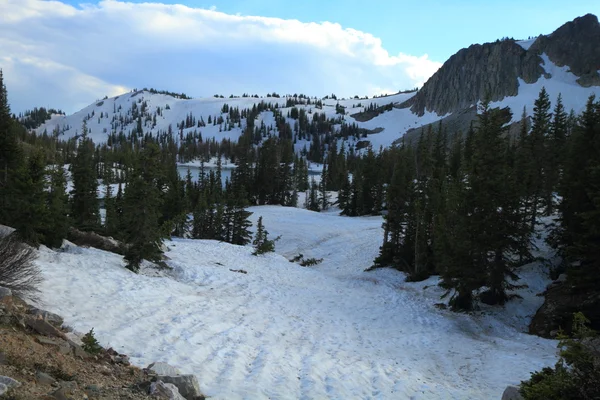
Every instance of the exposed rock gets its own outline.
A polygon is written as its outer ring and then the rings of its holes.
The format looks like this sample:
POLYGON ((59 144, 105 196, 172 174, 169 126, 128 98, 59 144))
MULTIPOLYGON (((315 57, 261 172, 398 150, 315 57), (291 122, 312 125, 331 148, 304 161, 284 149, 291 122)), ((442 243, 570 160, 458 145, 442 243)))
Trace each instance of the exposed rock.
POLYGON ((68 240, 79 246, 86 247, 92 247, 103 250, 123 255, 125 246, 118 241, 112 238, 99 235, 93 232, 83 232, 71 227, 68 233, 68 240))
POLYGON ((1 396, 8 392, 9 388, 4 384, 0 383, 0 396, 1 396))
POLYGON ((60 388, 64 389, 64 391, 70 394, 71 394, 78 389, 78 385, 76 381, 61 381, 60 383, 59 381, 60 388))
POLYGON ((487 96, 494 102, 509 96, 514 96, 518 94, 519 78, 528 83, 534 83, 542 76, 548 76, 543 67, 541 55, 546 54, 552 62, 560 66, 568 66, 571 72, 579 77, 578 83, 583 86, 600 85, 600 25, 596 16, 590 14, 565 24, 549 35, 538 37, 527 51, 513 40, 497 41, 493 43, 477 44, 461 50, 447 60, 441 68, 428 80, 417 94, 399 106, 403 108, 410 107, 415 114, 422 115, 427 111, 435 112, 439 115, 443 115, 471 107, 487 96))
POLYGON ((65 335, 59 330, 51 324, 43 319, 30 316, 26 315, 28 316, 24 316, 24 320, 25 324, 40 334, 52 337, 56 337, 66 339, 65 335))
POLYGON ((563 330, 567 333, 571 332, 572 326, 573 314, 577 312, 582 312, 591 322, 591 329, 600 330, 600 290, 583 290, 572 285, 567 281, 563 283, 554 282, 548 288, 545 293, 545 301, 533 318, 529 327, 529 333, 548 338, 553 338, 559 330, 563 330))
POLYGON ((52 393, 52 397, 57 400, 69 400, 69 397, 68 397, 65 389, 61 387, 52 393))
POLYGON ((522 79, 527 83, 534 83, 545 72, 541 66, 542 60, 536 53, 527 51, 514 41, 510 40, 506 40, 493 43, 475 44, 466 49, 462 49, 448 59, 444 64, 424 85, 422 89, 413 97, 400 106, 405 107, 410 107, 413 112, 422 116, 426 111, 433 111, 440 115, 446 114, 473 106, 487 95, 491 101, 498 101, 507 96, 514 96, 518 94, 518 78, 522 79))
POLYGON ((12 292, 11 289, 0 286, 0 300, 4 299, 6 297, 10 297, 12 296, 12 292))
POLYGON ((35 376, 36 381, 40 384, 45 385, 50 385, 56 382, 56 379, 54 378, 50 375, 41 371, 36 371, 35 376))
POLYGON ((174 385, 169 383, 165 383, 161 381, 152 382, 150 388, 149 394, 157 397, 161 399, 176 400, 185 400, 185 398, 179 393, 179 389, 174 385))
POLYGON ((587 87, 598 84, 600 80, 598 73, 600 66, 600 25, 596 16, 591 14, 587 14, 563 25, 551 34, 547 36, 540 36, 531 47, 529 51, 539 54, 546 53, 552 62, 560 66, 568 66, 571 72, 580 77, 578 83, 587 87))
POLYGON ((197 378, 193 375, 183 375, 167 376, 159 375, 157 379, 166 383, 170 383, 174 385, 179 389, 179 393, 187 400, 192 400, 198 397, 203 396, 200 391, 199 384, 197 378))
POLYGON ((520 390, 519 386, 515 386, 511 385, 507 387, 503 393, 502 398, 501 400, 523 400, 523 398, 520 393, 519 390, 520 390))
POLYGON ((6 376, 0 376, 0 384, 2 384, 6 386, 8 388, 16 388, 21 386, 21 383, 16 380, 6 376))
POLYGON ((38 309, 34 307, 30 307, 29 313, 46 321, 57 327, 61 327, 64 321, 62 317, 56 314, 43 310, 38 309))
POLYGON ((157 375, 165 375, 172 376, 181 374, 180 370, 174 367, 167 363, 163 362, 155 362, 147 366, 147 370, 157 375))

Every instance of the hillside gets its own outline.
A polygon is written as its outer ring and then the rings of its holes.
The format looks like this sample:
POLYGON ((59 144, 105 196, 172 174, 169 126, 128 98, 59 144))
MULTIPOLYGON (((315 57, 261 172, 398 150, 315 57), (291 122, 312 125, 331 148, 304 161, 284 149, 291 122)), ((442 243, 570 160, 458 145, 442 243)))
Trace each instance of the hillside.
MULTIPOLYGON (((525 41, 506 40, 471 46, 456 53, 431 77, 419 91, 369 99, 322 100, 322 108, 314 104, 319 99, 293 96, 184 99, 149 91, 138 91, 96 102, 70 116, 55 115, 35 130, 39 133, 58 132, 60 138, 71 138, 81 132, 83 122, 87 121, 90 136, 98 143, 105 142, 111 132, 118 133, 140 132, 155 134, 171 131, 185 135, 194 132, 201 133, 203 139, 237 139, 247 124, 243 114, 239 121, 222 107, 244 110, 250 110, 262 102, 279 111, 293 129, 298 120, 287 116, 294 107, 305 110, 310 120, 313 114, 323 114, 329 119, 335 119, 333 125, 338 132, 343 124, 357 125, 361 137, 343 137, 351 146, 366 139, 375 148, 390 146, 409 131, 457 114, 462 114, 489 94, 493 107, 508 107, 512 112, 512 122, 518 121, 525 106, 530 116, 533 103, 542 87, 546 88, 553 103, 561 93, 566 110, 581 113, 590 94, 600 95, 600 80, 598 59, 600 52, 594 43, 600 43, 600 25, 594 15, 586 15, 562 26, 552 34, 525 41), (215 124, 213 119, 223 117, 223 124, 215 124), (188 116, 196 123, 187 123, 188 116), (233 123, 226 123, 231 116, 233 123)), ((278 131, 273 111, 262 111, 254 124, 278 131)), ((296 133, 296 151, 309 146, 311 141, 296 133)), ((462 130, 472 121, 460 117, 462 130)))
POLYGON ((490 308, 474 315, 455 313, 437 307, 442 290, 436 286, 438 276, 419 283, 406 283, 404 274, 390 269, 362 272, 371 264, 381 239, 381 217, 350 218, 292 208, 272 207, 252 207, 254 223, 260 215, 271 233, 283 236, 276 246, 277 254, 251 256, 252 248, 204 240, 175 239, 167 241, 170 272, 145 267, 139 276, 125 269, 120 255, 68 245, 61 253, 42 249, 38 263, 44 273, 43 296, 45 307, 64 316, 67 324, 84 333, 93 327, 101 344, 130 355, 133 364, 143 366, 155 361, 165 361, 187 373, 198 375, 201 391, 214 399, 271 398, 497 399, 507 385, 528 378, 530 371, 555 363, 555 342, 521 333, 543 298, 536 296, 549 282, 539 276, 544 269, 538 262, 528 265, 520 271, 529 288, 518 291, 524 298, 510 303, 506 311, 490 308), (321 264, 308 269, 287 261, 301 252, 306 257, 324 258, 321 264))

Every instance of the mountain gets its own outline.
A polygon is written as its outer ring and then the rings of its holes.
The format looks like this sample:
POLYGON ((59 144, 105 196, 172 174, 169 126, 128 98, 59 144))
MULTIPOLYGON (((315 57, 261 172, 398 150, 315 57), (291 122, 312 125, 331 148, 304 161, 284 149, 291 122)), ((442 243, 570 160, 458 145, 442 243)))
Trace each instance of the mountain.
MULTIPOLYGON (((334 125, 339 133, 342 124, 356 124, 361 134, 342 138, 358 148, 371 144, 374 148, 391 145, 408 133, 407 137, 412 139, 422 131, 421 127, 443 120, 446 125, 454 130, 465 130, 476 117, 475 105, 488 95, 493 106, 509 110, 507 124, 519 121, 524 107, 531 113, 534 101, 542 87, 546 88, 552 101, 561 93, 566 110, 582 111, 588 97, 593 94, 600 95, 600 25, 596 16, 588 14, 565 24, 551 34, 520 41, 508 39, 482 44, 476 44, 457 52, 430 78, 418 92, 404 92, 389 96, 367 99, 344 99, 326 98, 317 106, 318 99, 301 96, 265 97, 209 98, 191 99, 153 91, 136 91, 96 102, 70 116, 55 115, 35 130, 39 132, 57 132, 63 139, 77 136, 85 120, 95 142, 105 142, 111 132, 127 134, 141 129, 145 133, 156 134, 170 130, 184 134, 195 131, 201 132, 203 139, 237 139, 246 125, 245 112, 237 123, 226 123, 232 112, 226 109, 249 110, 263 102, 272 106, 259 114, 255 126, 278 129, 272 109, 277 108, 293 128, 297 120, 288 115, 294 107, 305 110, 311 120, 314 114, 322 114, 335 120, 334 125), (223 117, 223 124, 214 124, 214 117, 223 117), (194 127, 186 121, 188 117, 195 121, 194 127)), ((296 142, 296 151, 311 143, 301 136, 296 142)))
POLYGON ((417 95, 403 103, 400 107, 410 107, 413 112, 423 116, 427 110, 442 115, 455 112, 471 106, 487 96, 495 103, 509 97, 523 95, 523 86, 534 85, 541 81, 551 86, 559 82, 583 87, 600 86, 600 25, 596 16, 589 14, 565 24, 547 37, 543 35, 533 40, 519 41, 508 39, 480 45, 476 44, 461 50, 451 57, 424 85, 417 95))

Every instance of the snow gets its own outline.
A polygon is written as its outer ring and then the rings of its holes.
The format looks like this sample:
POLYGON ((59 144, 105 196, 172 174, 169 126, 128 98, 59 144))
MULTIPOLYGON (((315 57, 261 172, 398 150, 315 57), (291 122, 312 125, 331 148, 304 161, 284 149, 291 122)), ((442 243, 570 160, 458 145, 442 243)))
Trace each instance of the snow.
POLYGON ((564 107, 568 113, 572 108, 577 115, 584 110, 588 99, 590 95, 600 96, 600 86, 584 87, 580 86, 577 82, 578 77, 571 72, 567 66, 560 67, 553 63, 545 53, 541 55, 543 61, 541 65, 550 76, 549 79, 543 76, 534 83, 528 84, 519 78, 519 96, 507 97, 502 100, 490 104, 491 107, 510 107, 513 113, 512 122, 520 121, 524 106, 526 107, 528 115, 532 115, 534 102, 538 97, 540 92, 543 87, 545 88, 554 107, 554 105, 559 94, 561 94, 564 107))
MULTIPOLYGON (((271 237, 280 236, 275 253, 252 257, 252 248, 211 241, 177 239, 167 242, 170 271, 153 272, 147 266, 139 276, 125 269, 120 255, 68 245, 59 253, 42 248, 37 262, 43 272, 42 298, 46 309, 64 316, 66 323, 81 333, 93 328, 100 342, 130 355, 133 363, 143 367, 155 361, 165 361, 184 372, 197 375, 202 391, 213 399, 275 399, 344 398, 379 399, 478 399, 499 398, 505 386, 528 378, 531 372, 556 361, 556 342, 521 333, 511 317, 498 309, 471 314, 454 313, 436 308, 441 290, 436 286, 437 276, 420 283, 404 283, 404 274, 388 269, 363 272, 372 263, 382 239, 381 217, 351 218, 293 208, 267 206, 251 208, 254 222, 261 216, 271 237), (299 254, 323 259, 323 263, 307 269, 287 260, 299 254), (247 274, 232 271, 243 269, 247 274)), ((525 301, 514 304, 525 315, 533 314, 535 303, 525 301)), ((536 280, 533 272, 524 276, 536 280)))
POLYGON ((526 40, 516 41, 517 44, 521 46, 524 50, 529 50, 529 49, 533 44, 536 41, 537 37, 535 38, 526 40))
MULTIPOLYGON (((287 98, 264 97, 178 99, 167 95, 143 91, 134 93, 128 93, 94 103, 70 116, 55 115, 35 130, 40 134, 45 131, 49 133, 58 128, 62 133, 61 138, 70 138, 81 132, 83 121, 87 120, 89 135, 96 143, 105 142, 112 129, 111 123, 114 118, 132 118, 131 108, 134 103, 141 109, 142 102, 147 102, 147 110, 151 115, 158 107, 162 108, 162 116, 158 115, 155 127, 142 116, 143 130, 154 134, 167 131, 170 124, 173 132, 178 132, 177 124, 185 120, 191 112, 198 121, 202 117, 207 126, 183 129, 185 134, 194 131, 201 132, 204 141, 214 137, 218 142, 224 139, 238 140, 247 122, 243 118, 241 128, 237 125, 231 130, 226 129, 224 123, 222 132, 219 125, 208 124, 208 117, 222 116, 226 121, 228 114, 221 112, 224 104, 241 109, 250 109, 256 104, 263 102, 278 104, 284 117, 291 108, 285 106, 287 98)), ((346 107, 346 114, 343 119, 347 124, 356 123, 360 128, 370 129, 383 128, 382 132, 368 136, 374 147, 389 146, 409 129, 438 120, 443 117, 431 112, 421 118, 407 109, 394 109, 365 122, 356 121, 351 115, 364 111, 370 105, 383 106, 392 103, 397 105, 411 98, 417 92, 412 92, 367 99, 323 99, 323 108, 319 109, 312 105, 296 105, 300 109, 304 109, 308 112, 325 114, 329 118, 336 118, 336 103, 346 107)), ((255 122, 257 127, 263 122, 268 127, 276 127, 275 120, 272 112, 261 112, 255 122)), ((122 130, 126 133, 136 129, 137 121, 133 120, 122 130)), ((300 139, 296 144, 296 150, 300 151, 305 144, 309 148, 310 142, 300 139)), ((294 127, 294 119, 286 118, 290 125, 294 127)))

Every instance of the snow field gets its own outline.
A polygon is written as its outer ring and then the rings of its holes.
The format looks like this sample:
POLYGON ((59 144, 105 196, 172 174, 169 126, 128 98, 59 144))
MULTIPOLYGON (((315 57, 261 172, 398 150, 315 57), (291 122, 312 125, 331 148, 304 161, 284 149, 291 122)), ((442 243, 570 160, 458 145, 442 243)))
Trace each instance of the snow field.
MULTIPOLYGON (((485 399, 499 398, 506 385, 528 378, 530 372, 555 362, 555 342, 519 333, 509 316, 499 320, 496 309, 472 315, 453 313, 435 308, 442 290, 436 287, 437 277, 418 283, 403 283, 403 274, 386 269, 363 273, 377 254, 382 236, 381 217, 350 218, 283 207, 252 207, 254 223, 261 215, 271 237, 283 235, 276 245, 277 254, 251 256, 252 248, 211 241, 177 239, 167 242, 170 272, 154 274, 146 267, 139 276, 127 271, 120 256, 102 251, 69 246, 59 253, 42 248, 38 262, 45 278, 42 296, 46 309, 60 314, 76 331, 86 332, 93 327, 100 342, 130 355, 133 363, 144 367, 154 361, 166 361, 187 373, 197 374, 203 393, 216 399, 485 399), (300 253, 325 260, 319 266, 304 268, 286 260, 300 253), (244 269, 246 274, 230 271, 244 269)), ((529 300, 516 303, 526 315, 536 310, 529 300)))

